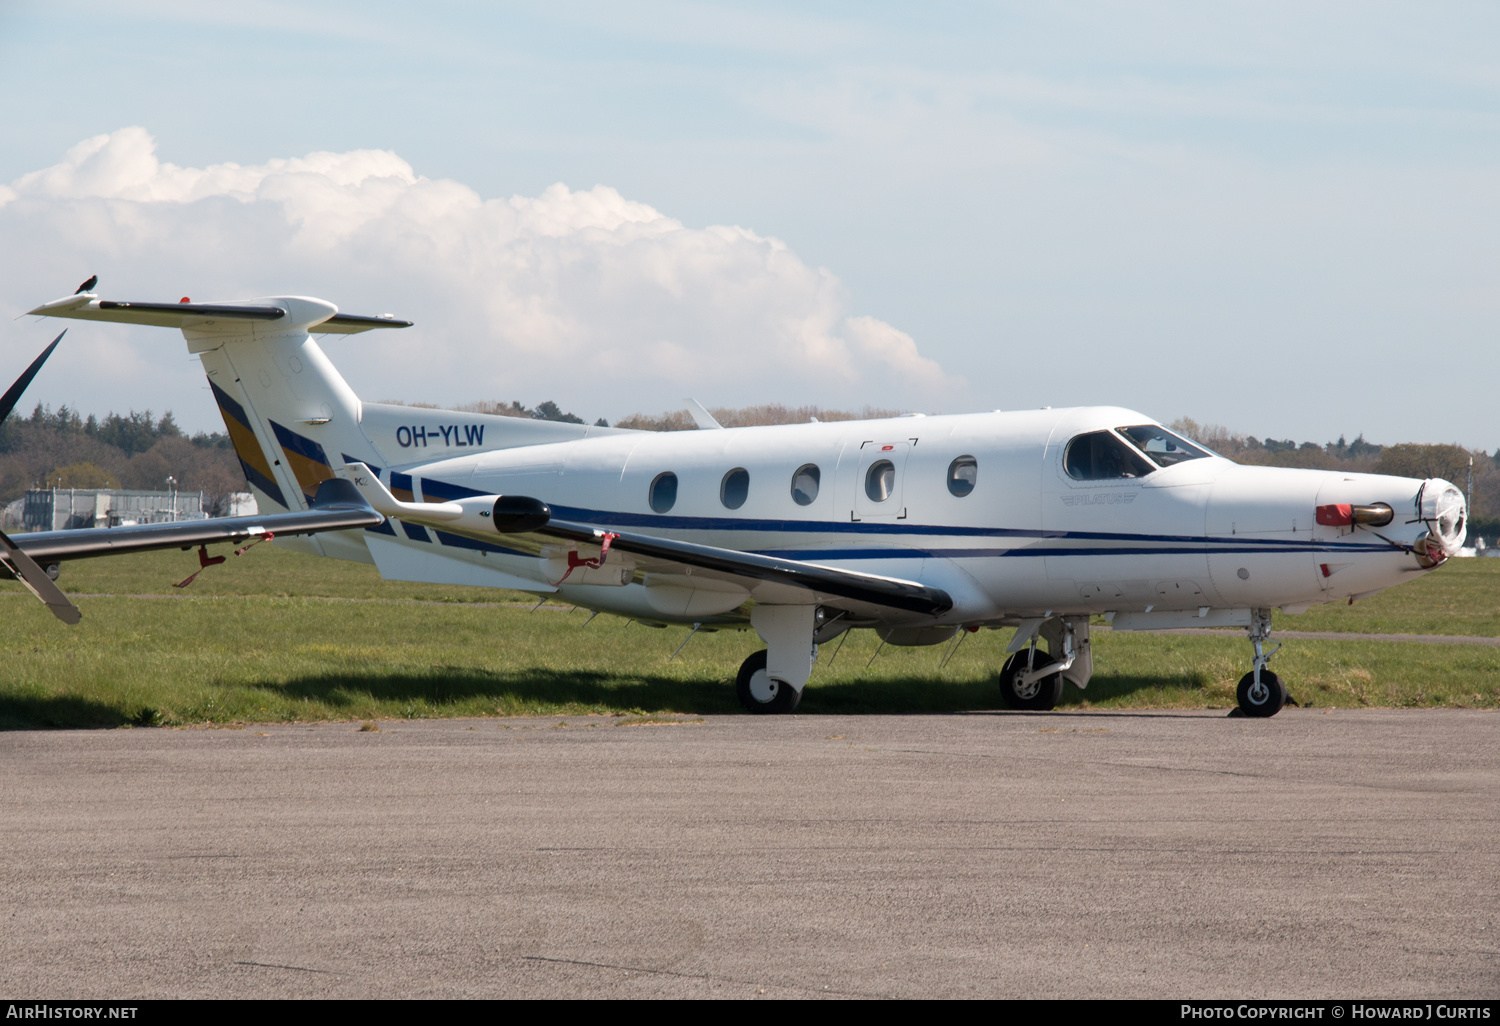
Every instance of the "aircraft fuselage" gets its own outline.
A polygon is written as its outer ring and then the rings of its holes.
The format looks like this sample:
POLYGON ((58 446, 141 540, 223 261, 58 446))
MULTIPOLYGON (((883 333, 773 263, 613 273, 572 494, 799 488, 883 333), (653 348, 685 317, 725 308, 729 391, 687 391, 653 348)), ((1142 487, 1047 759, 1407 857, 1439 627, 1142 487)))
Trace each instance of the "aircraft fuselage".
MULTIPOLYGON (((544 500, 559 518, 919 581, 947 589, 956 603, 937 623, 970 623, 1053 615, 1192 613, 1206 624, 1224 622, 1220 610, 1292 608, 1372 593, 1424 571, 1407 547, 1428 531, 1415 505, 1424 481, 1377 475, 1246 466, 1212 455, 1134 476, 1079 481, 1064 468, 1064 452, 1075 436, 1153 422, 1133 410, 1099 407, 656 433, 634 432, 498 450, 396 468, 418 497, 434 501, 460 494, 524 494, 544 500), (1319 505, 1388 503, 1397 518, 1377 536, 1365 527, 1316 524, 1319 505), (971 489, 961 495, 949 486, 950 470, 964 458, 972 459, 971 489), (653 483, 669 473, 677 480, 668 502, 657 489, 653 510, 653 483), (883 460, 892 466, 872 494, 870 468, 883 460)), ((754 589, 737 594, 731 586, 676 613, 668 605, 607 585, 577 582, 562 585, 569 601, 670 621, 694 621, 735 609, 754 589)), ((494 554, 520 576, 537 576, 540 559, 494 554)), ((915 622, 923 618, 890 614, 886 622, 915 622)))

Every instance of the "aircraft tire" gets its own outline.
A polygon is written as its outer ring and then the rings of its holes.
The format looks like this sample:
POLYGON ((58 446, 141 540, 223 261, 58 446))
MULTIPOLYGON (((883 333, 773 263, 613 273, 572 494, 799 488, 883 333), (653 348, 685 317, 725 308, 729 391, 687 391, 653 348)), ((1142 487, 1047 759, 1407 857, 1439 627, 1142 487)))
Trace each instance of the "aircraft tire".
POLYGON ((1239 682, 1236 693, 1239 709, 1246 717, 1265 718, 1273 716, 1285 705, 1288 697, 1285 686, 1276 675, 1267 669, 1262 669, 1260 676, 1264 694, 1253 691, 1254 673, 1247 673, 1239 682))
MULTIPOLYGON (((1030 711, 1048 711, 1054 709, 1063 694, 1063 679, 1060 673, 1044 677, 1023 688, 1018 683, 1019 676, 1027 670, 1027 650, 1022 650, 1009 658, 1000 672, 999 685, 1003 704, 1012 709, 1030 711)), ((1036 654, 1034 666, 1039 668, 1058 661, 1040 650, 1036 654)))
POLYGON ((742 664, 736 678, 736 694, 743 708, 748 712, 758 714, 791 713, 797 708, 801 696, 800 692, 781 681, 770 678, 766 675, 767 651, 763 649, 751 654, 742 664))

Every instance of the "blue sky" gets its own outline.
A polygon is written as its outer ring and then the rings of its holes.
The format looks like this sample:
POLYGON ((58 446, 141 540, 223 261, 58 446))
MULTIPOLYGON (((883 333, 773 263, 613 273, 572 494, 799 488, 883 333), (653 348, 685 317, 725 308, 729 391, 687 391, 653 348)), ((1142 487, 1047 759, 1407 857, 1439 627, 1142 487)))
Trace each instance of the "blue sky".
MULTIPOLYGON (((552 398, 591 417, 670 407, 685 392, 717 406, 781 399, 943 411, 1102 402, 1319 442, 1341 434, 1500 447, 1493 406, 1500 235, 1495 200, 1500 150, 1500 9, 1491 5, 1090 3, 1020 4, 134 4, 0 3, 0 92, 6 123, 0 184, 58 164, 80 141, 140 125, 164 165, 257 165, 316 152, 391 151, 424 181, 460 183, 483 201, 541 197, 557 182, 579 195, 600 185, 684 228, 646 258, 675 270, 641 278, 666 299, 623 311, 618 296, 528 273, 505 283, 506 304, 456 298, 410 273, 410 254, 344 251, 289 262, 287 240, 235 258, 201 288, 318 292, 352 310, 371 303, 412 315, 450 355, 429 377, 401 370, 396 350, 329 349, 361 395, 435 401, 552 398), (579 321, 559 363, 547 364, 548 339, 485 320, 524 304, 527 287, 558 299, 550 321, 579 321), (740 226, 739 256, 754 263, 776 239, 799 263, 741 295, 745 263, 702 255, 711 226, 740 226), (728 373, 723 355, 753 353, 758 335, 790 321, 821 326, 792 332, 765 373, 728 373), (573 374, 577 359, 622 320, 633 324, 602 383, 573 374), (830 340, 853 371, 838 373, 812 352, 797 375, 797 337, 816 349, 830 340), (941 374, 888 357, 899 335, 941 374), (654 345, 659 358, 632 369, 629 352, 654 345), (525 350, 534 358, 488 362, 482 354, 525 350)), ((36 193, 0 209, 0 304, 10 317, 95 272, 141 299, 182 291, 221 245, 246 249, 241 219, 201 240, 210 249, 178 264, 162 247, 133 250, 125 233, 97 246, 63 225, 80 198, 36 193)), ((171 405, 186 424, 214 426, 180 350, 147 333, 100 334, 33 387, 38 398, 96 409, 171 405), (99 372, 105 344, 126 354, 99 372)), ((4 348, 19 369, 47 328, 11 321, 4 348)), ((508 256, 465 284, 471 292, 507 273, 508 256)), ((227 216, 213 200, 197 199, 195 221, 227 216)), ((378 235, 395 247, 415 229, 378 235)))

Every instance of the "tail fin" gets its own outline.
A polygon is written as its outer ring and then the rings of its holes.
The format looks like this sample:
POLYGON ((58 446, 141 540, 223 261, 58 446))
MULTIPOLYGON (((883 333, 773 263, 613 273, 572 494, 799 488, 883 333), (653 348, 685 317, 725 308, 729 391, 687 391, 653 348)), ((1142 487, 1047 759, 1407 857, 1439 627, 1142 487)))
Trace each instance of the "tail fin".
POLYGON ((379 465, 383 461, 361 429, 361 402, 308 332, 308 327, 319 327, 338 312, 331 304, 299 297, 279 297, 271 302, 287 311, 286 323, 256 324, 212 322, 182 328, 190 351, 199 355, 243 470, 260 502, 288 509, 308 509, 321 483, 334 477, 336 469, 353 460, 379 465))
POLYGON ((308 332, 352 334, 378 327, 409 328, 411 321, 340 314, 335 305, 309 297, 277 297, 237 303, 145 303, 102 300, 88 292, 43 305, 30 312, 39 315, 179 327, 191 353, 199 355, 239 461, 261 508, 268 512, 309 509, 321 483, 335 476, 334 469, 353 459, 377 465, 384 461, 360 428, 361 403, 308 332))
MULTIPOLYGON (((233 303, 146 303, 103 300, 91 292, 52 301, 29 312, 36 315, 177 327, 201 361, 246 478, 263 512, 308 510, 321 483, 352 462, 364 463, 378 476, 390 470, 489 450, 569 440, 616 430, 602 427, 361 402, 309 333, 353 334, 376 328, 409 328, 410 321, 343 314, 333 304, 310 297, 276 297, 233 303)), ((367 561, 370 555, 356 537, 328 535, 292 543, 317 553, 367 561)), ((394 537, 394 529, 387 524, 370 529, 394 537)))

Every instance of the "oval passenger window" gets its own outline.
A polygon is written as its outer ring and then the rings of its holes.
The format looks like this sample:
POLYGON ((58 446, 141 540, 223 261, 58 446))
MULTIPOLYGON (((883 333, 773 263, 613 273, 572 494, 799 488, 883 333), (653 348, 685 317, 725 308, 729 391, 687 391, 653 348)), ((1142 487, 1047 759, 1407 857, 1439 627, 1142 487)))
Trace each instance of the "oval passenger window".
POLYGON ((947 487, 951 494, 958 497, 968 496, 973 490, 977 480, 977 459, 970 455, 964 455, 953 460, 948 469, 947 478, 947 487))
POLYGON ((677 495, 678 478, 673 472, 665 472, 657 476, 651 483, 648 495, 649 505, 654 512, 661 513, 666 513, 674 506, 677 495))
POLYGON ((818 496, 820 481, 820 470, 816 465, 806 464, 799 468, 793 475, 791 486, 791 493, 794 500, 799 505, 806 506, 812 504, 818 496))
POLYGON ((721 483, 721 502, 727 509, 738 509, 744 504, 748 496, 749 476, 748 471, 743 468, 735 468, 726 474, 721 483))
POLYGON ((866 473, 865 490, 867 495, 873 502, 883 502, 889 499, 893 493, 895 480, 895 468, 890 460, 879 460, 871 465, 866 473))

